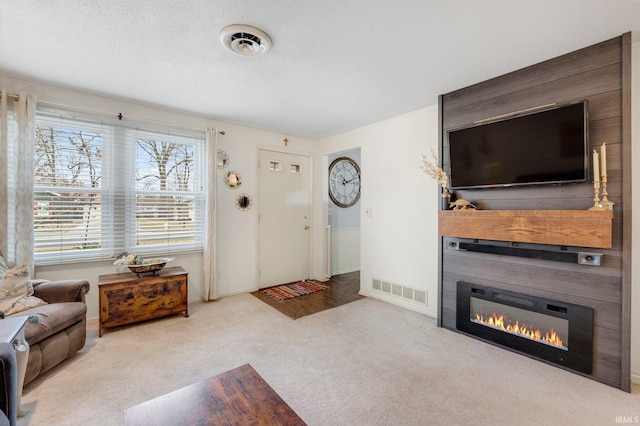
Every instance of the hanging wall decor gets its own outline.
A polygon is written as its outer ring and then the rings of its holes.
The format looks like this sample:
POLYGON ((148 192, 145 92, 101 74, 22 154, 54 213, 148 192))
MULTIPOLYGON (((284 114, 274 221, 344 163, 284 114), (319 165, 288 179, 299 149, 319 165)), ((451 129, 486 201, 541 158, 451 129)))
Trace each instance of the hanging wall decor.
POLYGON ((221 150, 217 150, 217 158, 216 163, 217 161, 217 167, 220 169, 224 169, 228 166, 230 162, 230 158, 226 151, 221 150))
POLYGON ((238 172, 234 171, 230 171, 226 173, 224 178, 224 182, 227 187, 231 189, 236 189, 241 186, 242 183, 241 176, 238 172))
POLYGON ((252 204, 252 198, 250 195, 243 193, 238 196, 235 201, 236 206, 239 210, 244 211, 248 210, 251 208, 252 204))

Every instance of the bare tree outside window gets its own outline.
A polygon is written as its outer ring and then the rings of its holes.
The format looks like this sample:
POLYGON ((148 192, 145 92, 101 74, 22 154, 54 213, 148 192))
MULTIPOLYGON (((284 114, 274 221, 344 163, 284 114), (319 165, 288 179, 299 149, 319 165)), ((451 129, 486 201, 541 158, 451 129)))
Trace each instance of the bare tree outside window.
POLYGON ((36 120, 34 152, 34 204, 33 208, 35 255, 36 264, 66 263, 81 260, 106 260, 124 251, 145 255, 166 255, 177 251, 200 250, 203 244, 202 221, 204 206, 204 191, 201 183, 206 166, 206 157, 202 155, 205 135, 194 134, 190 135, 169 134, 165 131, 143 130, 113 125, 98 119, 55 116, 43 111, 36 120))
POLYGON ((99 133, 46 126, 36 126, 35 150, 34 185, 36 189, 34 196, 34 231, 44 247, 49 239, 53 239, 71 244, 67 249, 100 248, 100 194, 97 190, 100 186, 102 157, 101 146, 102 138, 99 133))
POLYGON ((151 139, 138 138, 136 142, 138 147, 137 154, 136 176, 138 192, 137 203, 137 212, 138 244, 153 244, 165 235, 169 236, 174 242, 183 240, 188 242, 194 229, 193 213, 194 209, 194 197, 183 193, 193 191, 193 146, 151 139))

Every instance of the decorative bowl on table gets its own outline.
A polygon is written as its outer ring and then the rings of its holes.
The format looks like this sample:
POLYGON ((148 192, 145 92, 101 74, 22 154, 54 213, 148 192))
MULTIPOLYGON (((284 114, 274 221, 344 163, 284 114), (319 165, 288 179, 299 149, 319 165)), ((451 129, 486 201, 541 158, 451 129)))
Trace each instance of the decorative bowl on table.
POLYGON ((175 259, 175 257, 163 257, 159 258, 155 258, 143 259, 141 264, 128 264, 126 265, 131 272, 135 273, 139 276, 144 273, 151 273, 155 276, 157 272, 163 269, 167 263, 175 259))

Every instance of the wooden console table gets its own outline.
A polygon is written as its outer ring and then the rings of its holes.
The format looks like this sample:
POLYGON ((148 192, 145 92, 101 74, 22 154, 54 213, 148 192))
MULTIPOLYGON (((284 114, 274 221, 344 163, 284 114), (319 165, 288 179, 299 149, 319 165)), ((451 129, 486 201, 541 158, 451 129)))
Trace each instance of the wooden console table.
POLYGON ((103 329, 161 317, 181 312, 188 318, 188 273, 180 267, 163 268, 157 275, 139 277, 134 273, 128 273, 100 275, 98 280, 99 294, 99 335, 101 338, 103 329))

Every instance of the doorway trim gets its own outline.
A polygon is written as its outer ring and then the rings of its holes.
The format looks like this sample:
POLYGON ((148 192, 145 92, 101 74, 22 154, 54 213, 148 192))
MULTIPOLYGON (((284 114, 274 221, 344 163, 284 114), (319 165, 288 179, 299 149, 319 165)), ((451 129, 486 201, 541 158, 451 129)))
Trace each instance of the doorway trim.
MULTIPOLYGON (((334 204, 332 207, 332 202, 328 194, 329 189, 328 184, 330 157, 352 156, 356 150, 359 154, 356 160, 362 172, 363 168, 362 161, 362 146, 355 146, 350 148, 329 152, 323 156, 323 169, 322 173, 323 185, 322 184, 323 192, 322 196, 323 204, 327 207, 322 209, 323 215, 323 231, 326 236, 326 240, 323 253, 324 261, 324 271, 327 279, 331 278, 333 272, 331 251, 334 247, 334 242, 331 237, 334 230, 330 223, 330 208, 334 207, 339 210, 339 207, 334 204)), ((362 224, 363 200, 361 196, 360 199, 356 205, 358 210, 359 222, 359 232, 358 243, 360 254, 358 260, 358 270, 361 270, 362 264, 362 224)), ((354 272, 351 270, 343 272, 354 272)))

